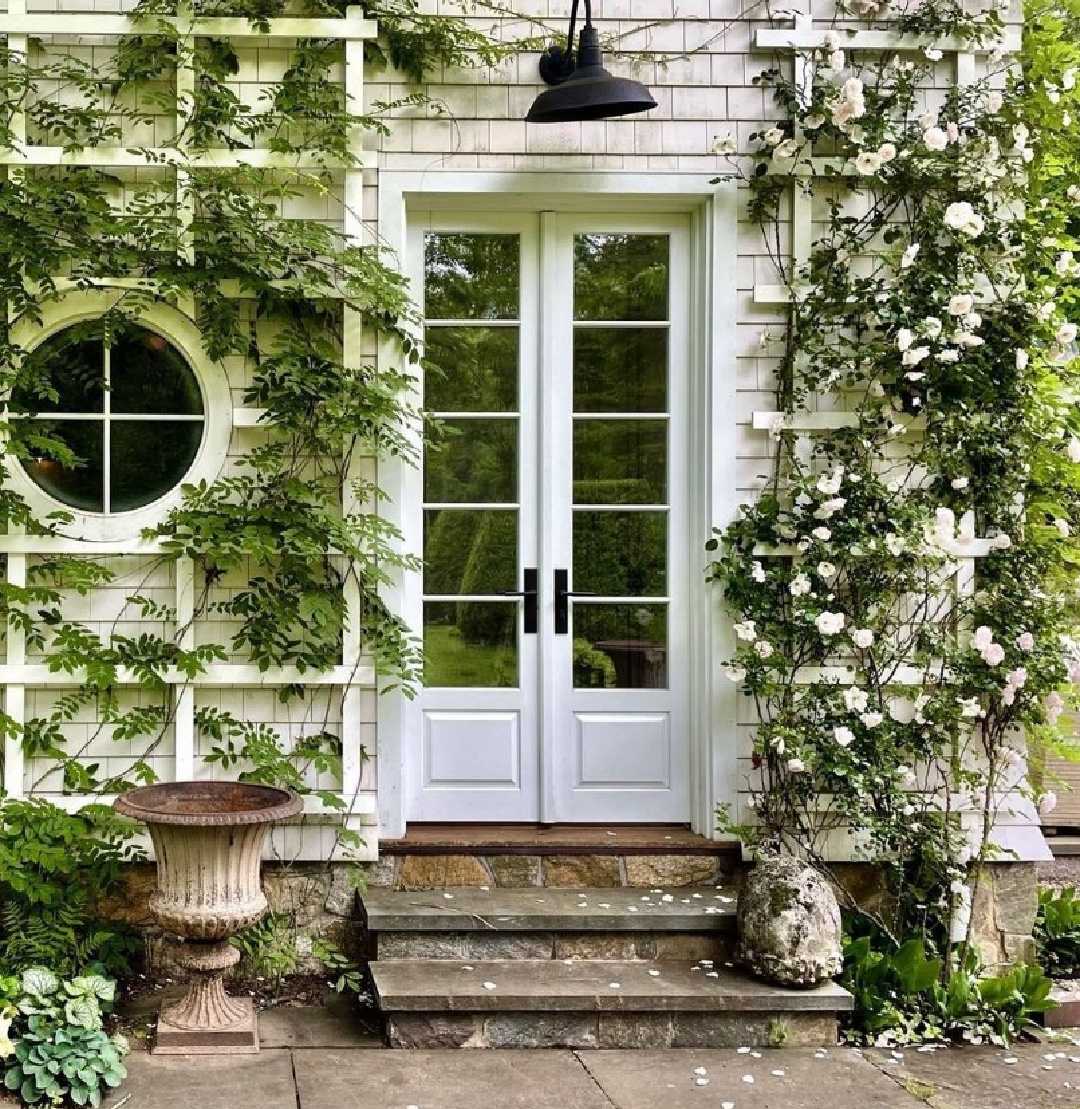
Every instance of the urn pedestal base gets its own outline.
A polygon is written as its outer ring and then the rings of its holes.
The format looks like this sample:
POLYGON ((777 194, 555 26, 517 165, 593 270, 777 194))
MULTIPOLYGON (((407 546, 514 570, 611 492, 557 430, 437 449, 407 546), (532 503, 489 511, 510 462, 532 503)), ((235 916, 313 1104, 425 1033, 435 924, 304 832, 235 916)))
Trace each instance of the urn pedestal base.
POLYGON ((252 998, 230 998, 230 1002, 242 1012, 241 1020, 229 1026, 215 1030, 181 1028, 168 1022, 166 1009, 159 1017, 156 1040, 152 1055, 207 1055, 230 1054, 256 1054, 259 1050, 257 1015, 254 1011, 252 998))

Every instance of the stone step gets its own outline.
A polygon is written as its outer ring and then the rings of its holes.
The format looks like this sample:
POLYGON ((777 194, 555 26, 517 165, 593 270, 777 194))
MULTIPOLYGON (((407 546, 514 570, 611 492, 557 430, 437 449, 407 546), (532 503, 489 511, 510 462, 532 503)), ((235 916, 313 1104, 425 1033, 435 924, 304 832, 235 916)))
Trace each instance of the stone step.
POLYGON ((522 958, 709 959, 720 962, 731 958, 735 939, 735 896, 713 887, 642 892, 625 890, 515 888, 486 890, 465 889, 422 891, 371 890, 362 897, 371 957, 382 959, 425 958, 478 959, 522 958))
POLYGON ((699 964, 621 960, 494 960, 469 963, 448 959, 379 961, 371 964, 378 1000, 385 1017, 392 1047, 650 1047, 827 1046, 836 1042, 836 1014, 851 1007, 851 994, 832 983, 813 990, 793 991, 773 987, 724 968, 712 970, 699 964))

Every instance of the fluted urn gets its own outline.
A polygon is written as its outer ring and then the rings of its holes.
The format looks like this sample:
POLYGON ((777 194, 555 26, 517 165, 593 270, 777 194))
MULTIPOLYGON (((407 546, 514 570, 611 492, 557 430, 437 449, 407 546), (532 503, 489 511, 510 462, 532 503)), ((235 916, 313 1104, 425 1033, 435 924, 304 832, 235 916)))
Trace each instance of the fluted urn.
POLYGON ((271 823, 297 815, 302 807, 300 799, 289 791, 262 785, 227 782, 193 782, 163 783, 130 791, 115 801, 117 811, 146 824, 156 852, 158 886, 149 906, 163 928, 185 940, 176 946, 177 962, 192 973, 188 993, 178 1002, 162 1009, 154 1052, 166 1054, 244 1053, 259 1050, 251 998, 235 999, 226 995, 223 974, 240 960, 239 951, 228 942, 232 936, 259 921, 269 908, 261 887, 260 868, 263 846, 271 823))

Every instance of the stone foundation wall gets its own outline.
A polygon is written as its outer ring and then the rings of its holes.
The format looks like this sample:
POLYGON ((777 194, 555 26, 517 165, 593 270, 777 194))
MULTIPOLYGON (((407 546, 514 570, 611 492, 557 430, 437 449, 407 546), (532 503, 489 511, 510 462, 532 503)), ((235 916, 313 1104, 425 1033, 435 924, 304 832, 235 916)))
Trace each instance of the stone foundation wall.
MULTIPOLYGON (((543 855, 409 855, 385 856, 372 863, 267 865, 263 870, 263 883, 272 911, 289 919, 298 953, 298 971, 320 973, 323 967, 311 954, 316 939, 329 940, 355 959, 367 956, 360 903, 362 888, 426 889, 446 886, 644 888, 715 884, 738 885, 745 867, 730 855, 543 855)), ((1037 904, 1038 877, 1034 863, 997 863, 989 865, 973 905, 974 935, 987 968, 1035 958, 1031 935, 1037 904)), ((146 971, 166 974, 171 968, 167 944, 150 911, 149 900, 156 887, 155 866, 141 863, 125 869, 123 892, 100 905, 102 916, 132 925, 146 937, 146 971)), ((878 871, 863 864, 843 864, 833 868, 848 897, 869 910, 878 907, 887 896, 878 871)))
MULTIPOLYGON (((1018 962, 1035 963, 1035 948, 1032 934, 1037 908, 1037 893, 1040 877, 1035 863, 998 862, 987 864, 972 906, 973 938, 980 951, 983 963, 989 972, 1018 962)), ((862 908, 872 911, 880 909, 888 897, 879 871, 865 864, 837 864, 832 869, 844 892, 862 908)))

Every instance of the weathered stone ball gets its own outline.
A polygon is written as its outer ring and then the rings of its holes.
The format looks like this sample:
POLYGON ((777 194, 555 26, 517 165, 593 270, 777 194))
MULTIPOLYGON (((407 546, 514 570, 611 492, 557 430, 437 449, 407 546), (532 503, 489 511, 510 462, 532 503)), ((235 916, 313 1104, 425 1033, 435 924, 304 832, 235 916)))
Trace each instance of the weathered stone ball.
POLYGON ((818 871, 793 857, 779 857, 761 860, 746 877, 738 901, 739 960, 755 975, 777 985, 801 988, 814 987, 838 974, 842 968, 841 923, 840 909, 831 888, 818 871))

